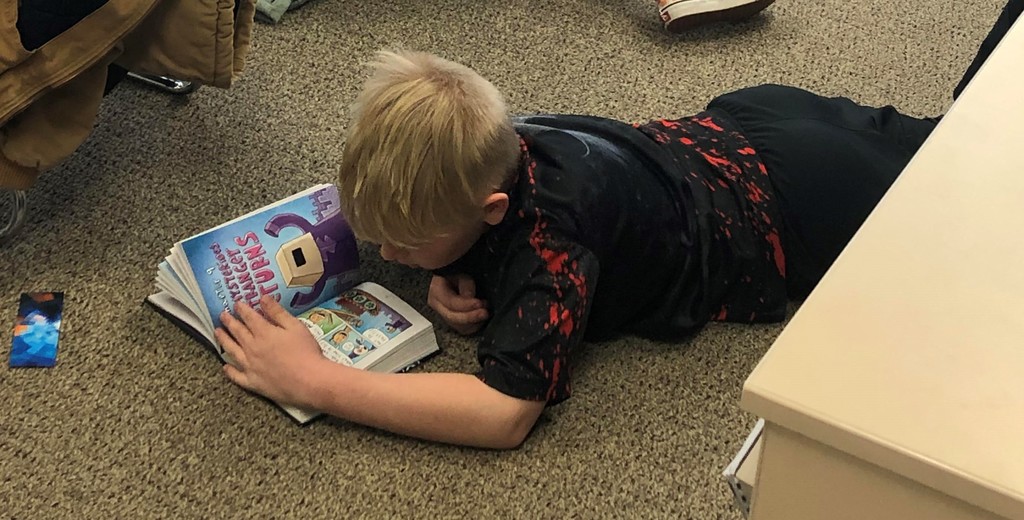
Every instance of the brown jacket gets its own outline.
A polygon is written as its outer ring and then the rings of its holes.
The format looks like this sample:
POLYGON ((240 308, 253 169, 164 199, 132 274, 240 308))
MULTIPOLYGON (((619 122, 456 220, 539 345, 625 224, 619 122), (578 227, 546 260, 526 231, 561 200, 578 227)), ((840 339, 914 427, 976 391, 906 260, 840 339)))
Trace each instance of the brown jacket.
POLYGON ((3 0, 0 4, 0 189, 27 189, 34 183, 39 173, 53 167, 73 153, 89 134, 94 124, 104 89, 108 64, 115 63, 133 72, 162 75, 223 88, 228 88, 241 72, 249 46, 255 0, 238 0, 237 17, 235 13, 236 0, 111 0, 68 30, 31 52, 23 48, 16 25, 17 1, 3 0))

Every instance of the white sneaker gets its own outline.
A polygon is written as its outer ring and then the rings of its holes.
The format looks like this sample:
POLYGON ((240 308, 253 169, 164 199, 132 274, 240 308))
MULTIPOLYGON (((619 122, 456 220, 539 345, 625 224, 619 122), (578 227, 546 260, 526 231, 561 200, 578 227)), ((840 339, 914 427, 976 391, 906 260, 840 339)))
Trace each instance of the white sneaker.
POLYGON ((659 11, 666 28, 669 32, 680 32, 699 26, 717 22, 738 22, 754 16, 772 4, 775 0, 659 0, 659 11))

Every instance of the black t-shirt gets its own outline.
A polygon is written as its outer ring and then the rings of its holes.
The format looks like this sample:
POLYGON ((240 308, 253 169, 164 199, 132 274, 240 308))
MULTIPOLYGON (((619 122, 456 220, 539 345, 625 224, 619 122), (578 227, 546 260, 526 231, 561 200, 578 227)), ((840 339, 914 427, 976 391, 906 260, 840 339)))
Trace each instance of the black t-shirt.
POLYGON ((723 113, 706 112, 690 118, 633 125, 595 117, 551 115, 516 118, 514 122, 522 144, 521 164, 510 192, 510 208, 502 223, 492 227, 463 257, 435 274, 468 274, 476 280, 477 296, 489 301, 491 317, 482 332, 478 353, 481 380, 511 397, 557 403, 571 395, 569 359, 584 337, 600 340, 622 332, 663 339, 678 338, 698 331, 708 320, 765 321, 782 319, 785 309, 784 261, 776 227, 779 221, 764 165, 723 113))

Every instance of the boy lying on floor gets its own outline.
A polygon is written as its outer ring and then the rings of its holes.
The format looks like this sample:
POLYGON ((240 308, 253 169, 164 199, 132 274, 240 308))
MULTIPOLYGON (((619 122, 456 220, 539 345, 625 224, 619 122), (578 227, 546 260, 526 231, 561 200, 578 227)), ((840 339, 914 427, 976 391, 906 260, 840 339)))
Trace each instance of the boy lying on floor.
MULTIPOLYGON (((265 318, 241 302, 216 337, 238 364, 224 367, 228 377, 240 386, 278 401, 320 410, 351 421, 425 439, 483 447, 512 448, 522 443, 544 408, 571 396, 571 359, 583 340, 625 333, 667 339, 692 335, 710 320, 761 322, 783 319, 787 300, 807 295, 936 125, 935 120, 910 118, 889 107, 875 109, 782 86, 761 86, 719 96, 699 115, 632 125, 595 117, 558 115, 510 117, 497 89, 467 67, 424 53, 382 53, 356 104, 338 181, 347 218, 359 238, 379 244, 384 259, 434 271, 428 302, 457 332, 480 333, 478 373, 377 374, 350 368, 327 361, 305 328, 270 299, 261 302, 265 318)), ((963 87, 1022 10, 1024 0, 1011 0, 956 92, 963 87)))

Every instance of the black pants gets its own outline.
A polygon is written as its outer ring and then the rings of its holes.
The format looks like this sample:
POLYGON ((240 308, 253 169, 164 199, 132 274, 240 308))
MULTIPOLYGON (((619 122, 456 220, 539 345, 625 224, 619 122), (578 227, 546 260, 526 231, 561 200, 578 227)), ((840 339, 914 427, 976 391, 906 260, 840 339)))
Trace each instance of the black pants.
MULTIPOLYGON (((811 291, 935 127, 935 119, 920 119, 900 114, 892 107, 875 108, 863 106, 845 98, 825 98, 799 89, 774 85, 766 85, 742 90, 715 98, 707 108, 724 112, 738 124, 768 169, 784 221, 782 242, 786 257, 787 291, 791 298, 801 299, 811 291)), ((958 95, 1023 10, 1024 0, 1010 0, 953 95, 958 95)))

